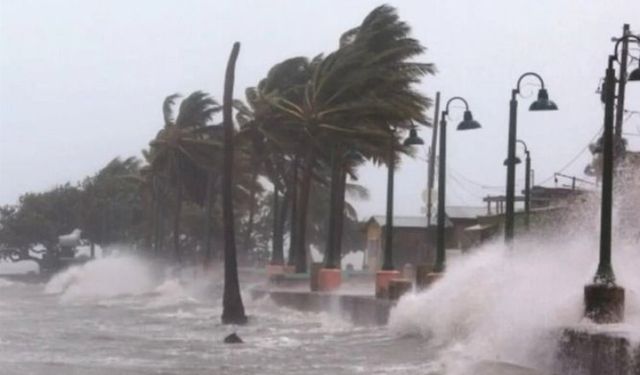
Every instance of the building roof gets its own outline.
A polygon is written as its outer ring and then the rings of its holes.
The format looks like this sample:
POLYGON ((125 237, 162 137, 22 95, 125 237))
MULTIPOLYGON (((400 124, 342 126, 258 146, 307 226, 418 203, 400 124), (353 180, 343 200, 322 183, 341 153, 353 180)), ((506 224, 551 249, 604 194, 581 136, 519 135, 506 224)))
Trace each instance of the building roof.
MULTIPOLYGON (((452 224, 451 220, 462 219, 474 219, 486 213, 486 208, 482 207, 454 206, 450 206, 446 208, 446 215, 445 226, 450 227, 452 224)), ((423 228, 427 227, 427 216, 394 216, 393 227, 418 228, 423 228)), ((375 221, 381 227, 386 225, 386 216, 382 215, 374 215, 367 222, 375 221)), ((431 225, 434 226, 437 222, 437 210, 434 210, 431 220, 431 225)))

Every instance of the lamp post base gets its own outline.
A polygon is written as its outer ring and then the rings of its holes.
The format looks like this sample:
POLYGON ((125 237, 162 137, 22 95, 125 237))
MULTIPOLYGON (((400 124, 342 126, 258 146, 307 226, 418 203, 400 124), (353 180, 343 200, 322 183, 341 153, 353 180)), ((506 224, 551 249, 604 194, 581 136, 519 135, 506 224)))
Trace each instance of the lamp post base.
POLYGON ((389 294, 389 284, 391 280, 395 279, 400 278, 400 272, 396 270, 381 270, 376 272, 375 287, 375 294, 376 298, 388 298, 389 294))
POLYGON ((595 284, 585 285, 584 291, 585 311, 585 316, 599 324, 614 323, 622 322, 624 318, 625 296, 625 289, 617 285, 595 284))
POLYGON ((394 279, 389 282, 388 292, 390 300, 398 300, 403 295, 411 290, 413 285, 410 279, 394 279))
POLYGON ((339 288, 341 284, 341 269, 331 269, 321 268, 318 273, 318 291, 323 292, 328 292, 333 291, 339 288))
POLYGON ((427 288, 429 284, 428 281, 428 276, 431 272, 433 268, 433 264, 419 264, 416 268, 415 276, 416 288, 417 290, 421 290, 427 288))
POLYGON ((266 267, 267 276, 271 279, 272 278, 281 275, 285 273, 284 267, 286 267, 284 265, 276 264, 268 264, 266 267))

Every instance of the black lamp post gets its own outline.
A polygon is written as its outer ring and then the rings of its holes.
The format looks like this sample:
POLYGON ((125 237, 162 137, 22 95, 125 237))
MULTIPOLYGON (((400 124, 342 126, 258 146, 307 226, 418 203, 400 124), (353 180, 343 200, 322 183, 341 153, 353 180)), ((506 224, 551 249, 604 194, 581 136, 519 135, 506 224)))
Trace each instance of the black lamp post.
MULTIPOLYGON (((388 162, 387 196, 386 209, 385 242, 382 269, 384 271, 390 271, 394 269, 392 253, 393 241, 393 207, 394 185, 395 155, 394 141, 393 134, 396 130, 394 129, 389 139, 390 139, 388 162)), ((410 129, 410 136, 402 143, 406 146, 424 144, 423 140, 418 136, 415 126, 410 129)))
POLYGON ((529 108, 530 111, 539 111, 558 110, 557 105, 549 99, 548 93, 544 86, 544 82, 539 74, 532 72, 527 72, 520 76, 517 82, 516 88, 512 90, 512 95, 510 103, 509 128, 508 139, 508 153, 506 162, 507 168, 506 197, 505 228, 505 241, 509 243, 513 240, 514 231, 515 193, 515 167, 517 163, 515 153, 516 149, 517 115, 517 96, 520 92, 521 83, 524 78, 530 76, 536 77, 541 82, 541 87, 539 91, 537 100, 532 103, 529 108))
POLYGON ((441 113, 440 132, 438 182, 438 206, 437 210, 436 259, 433 270, 434 273, 440 273, 445 270, 446 258, 445 226, 446 214, 445 210, 446 188, 446 135, 447 123, 446 118, 448 114, 450 103, 456 100, 462 101, 465 106, 463 121, 457 126, 457 130, 470 130, 482 127, 478 122, 474 120, 469 108, 467 101, 461 97, 453 97, 446 102, 445 110, 441 113))
MULTIPOLYGON (((604 130, 602 140, 602 189, 599 262, 595 277, 592 284, 585 286, 584 292, 585 298, 585 314, 597 323, 612 323, 621 322, 624 318, 625 290, 616 284, 611 259, 612 216, 613 181, 615 145, 614 140, 614 110, 616 79, 613 64, 618 58, 618 47, 623 40, 633 38, 640 41, 639 37, 628 34, 619 39, 615 44, 614 55, 609 56, 605 77, 605 81, 603 89, 603 96, 605 105, 604 118, 604 130)), ((633 71, 626 80, 630 81, 640 81, 640 68, 633 71)))
POLYGON ((530 223, 530 198, 531 184, 530 180, 531 176, 531 161, 530 152, 525 142, 521 140, 516 141, 524 146, 525 154, 525 189, 524 193, 525 215, 525 227, 528 232, 530 223))

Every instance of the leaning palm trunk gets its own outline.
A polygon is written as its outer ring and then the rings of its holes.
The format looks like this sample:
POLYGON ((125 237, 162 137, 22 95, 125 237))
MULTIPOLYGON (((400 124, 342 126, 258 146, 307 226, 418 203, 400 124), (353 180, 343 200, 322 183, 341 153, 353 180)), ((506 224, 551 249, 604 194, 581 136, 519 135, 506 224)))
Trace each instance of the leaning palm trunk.
POLYGON ((211 226, 212 210, 213 205, 215 201, 214 182, 214 178, 212 173, 208 173, 207 180, 207 184, 205 200, 205 239, 204 260, 203 264, 205 269, 209 267, 212 259, 212 230, 211 226))
POLYGON ((245 261, 252 249, 252 236, 254 224, 254 219, 256 207, 256 200, 257 174, 257 169, 255 166, 256 162, 254 159, 251 179, 251 183, 249 195, 250 196, 248 221, 242 248, 245 261))
POLYGON ((155 256, 159 256, 160 232, 160 228, 161 220, 160 216, 161 214, 161 210, 157 189, 154 182, 152 182, 152 197, 153 211, 152 215, 153 237, 153 245, 152 245, 155 256))
POLYGON ((289 247, 288 266, 295 266, 295 251, 297 242, 297 210, 299 198, 298 189, 298 157, 295 155, 292 167, 293 167, 291 183, 290 187, 289 187, 291 204, 290 227, 290 240, 289 247))
POLYGON ((284 215, 284 212, 281 213, 282 208, 279 202, 279 191, 278 186, 276 183, 274 187, 273 200, 273 226, 272 249, 272 258, 270 263, 273 265, 282 265, 284 262, 283 250, 282 241, 282 236, 280 224, 280 217, 284 215))
POLYGON ((296 273, 307 273, 307 248, 306 237, 308 205, 309 201, 313 168, 315 161, 315 153, 312 147, 307 152, 304 159, 303 173, 299 195, 297 225, 296 252, 296 257, 295 261, 296 265, 296 273))
POLYGON ((222 200, 224 235, 224 264, 225 268, 222 319, 222 324, 243 324, 247 321, 240 291, 235 241, 234 220, 232 193, 233 183, 233 158, 234 154, 232 108, 235 65, 241 44, 235 42, 229 58, 225 78, 223 102, 223 116, 224 138, 223 162, 222 200))
POLYGON ((347 175, 343 163, 341 163, 340 166, 337 197, 336 210, 335 232, 333 244, 334 246, 334 258, 336 261, 336 268, 341 268, 342 250, 342 238, 344 221, 345 211, 345 201, 346 179, 347 175))
POLYGON ((174 255, 177 262, 181 263, 180 235, 180 225, 182 205, 182 184, 179 164, 176 168, 176 199, 174 212, 173 231, 173 235, 174 255))
POLYGON ((324 260, 324 268, 338 268, 336 254, 336 231, 339 213, 338 202, 339 197, 340 181, 339 181, 342 174, 340 168, 339 149, 334 148, 331 153, 331 171, 330 194, 330 208, 328 218, 328 228, 326 246, 324 260))

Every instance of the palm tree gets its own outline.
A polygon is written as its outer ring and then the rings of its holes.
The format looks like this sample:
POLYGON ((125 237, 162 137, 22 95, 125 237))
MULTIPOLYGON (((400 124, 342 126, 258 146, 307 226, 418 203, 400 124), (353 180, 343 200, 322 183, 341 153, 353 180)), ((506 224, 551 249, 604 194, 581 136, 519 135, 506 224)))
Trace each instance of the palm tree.
MULTIPOLYGON (((430 104, 430 100, 413 89, 413 85, 423 76, 434 72, 433 65, 410 61, 425 50, 418 41, 408 37, 410 27, 399 20, 394 8, 387 6, 382 6, 373 10, 358 28, 350 30, 342 36, 340 48, 326 57, 316 59, 308 67, 311 73, 300 95, 293 96, 277 95, 269 99, 271 104, 302 130, 297 134, 303 134, 297 141, 305 151, 301 154, 302 170, 298 200, 296 221, 298 228, 295 238, 297 272, 306 271, 305 242, 306 220, 310 188, 315 168, 329 160, 331 152, 325 145, 337 145, 336 149, 345 150, 355 149, 370 160, 385 160, 390 139, 394 144, 394 149, 403 150, 392 128, 407 129, 413 121, 427 126, 428 122, 423 112, 430 104)), ((335 169, 342 163, 338 156, 333 164, 335 169)), ((332 217, 337 214, 338 207, 334 203, 332 217)), ((332 184, 337 190, 342 184, 332 184)), ((337 170, 334 175, 340 178, 341 174, 337 170)), ((339 197, 343 194, 336 193, 333 197, 339 197)))
POLYGON ((236 41, 231 52, 226 70, 224 87, 223 106, 224 148, 222 196, 224 235, 224 255, 225 271, 222 320, 223 324, 245 324, 247 320, 241 296, 239 283, 235 241, 233 202, 233 181, 234 133, 232 113, 233 99, 233 90, 235 74, 235 66, 241 45, 236 41))
POLYGON ((177 260, 181 261, 180 238, 180 219, 184 198, 183 194, 186 188, 190 199, 201 204, 206 194, 202 187, 206 185, 207 175, 206 170, 201 166, 208 166, 215 158, 216 144, 211 139, 207 139, 205 134, 212 129, 208 124, 214 114, 220 111, 220 107, 216 101, 203 92, 196 91, 183 100, 180 106, 178 114, 174 121, 172 114, 175 101, 180 95, 175 94, 166 98, 163 104, 164 127, 150 144, 150 166, 153 175, 159 176, 169 182, 174 193, 173 202, 173 241, 174 255, 177 260))

